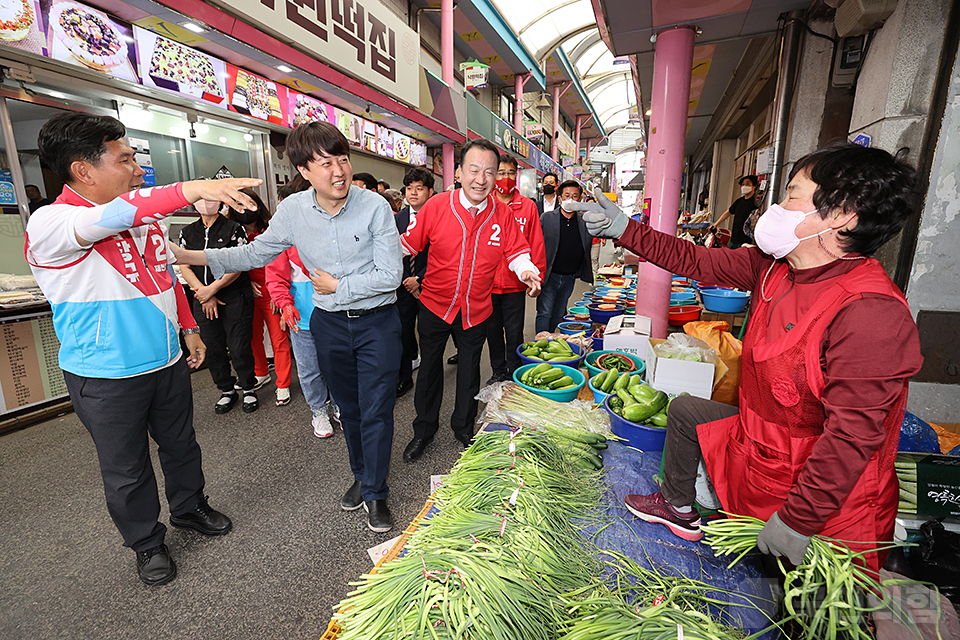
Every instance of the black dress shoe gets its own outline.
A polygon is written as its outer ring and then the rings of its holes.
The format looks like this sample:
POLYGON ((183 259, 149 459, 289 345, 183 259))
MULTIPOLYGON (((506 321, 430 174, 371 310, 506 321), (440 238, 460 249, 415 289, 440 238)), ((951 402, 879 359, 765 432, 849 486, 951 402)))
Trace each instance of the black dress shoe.
POLYGON ((183 528, 190 528, 198 531, 206 535, 215 536, 227 534, 232 528, 232 521, 225 515, 211 508, 208 504, 208 497, 204 496, 190 511, 179 515, 171 515, 170 521, 173 526, 183 528))
POLYGON ((427 438, 420 438, 414 437, 407 446, 404 451, 403 456, 404 461, 409 462, 413 462, 419 459, 422 455, 425 449, 433 439, 433 437, 427 438))
POLYGON ((454 354, 453 356, 449 357, 446 361, 448 365, 454 365, 458 364, 458 354, 454 354))
POLYGON ((229 412, 237 401, 239 396, 236 391, 231 391, 227 392, 223 392, 215 405, 215 414, 225 414, 229 412))
POLYGON ((484 386, 489 386, 496 383, 509 380, 511 379, 511 374, 505 372, 495 372, 486 382, 484 386))
POLYGON ((136 557, 138 576, 146 585, 155 586, 165 584, 173 580, 177 574, 177 566, 170 556, 165 543, 147 550, 137 552, 136 557))
POLYGON ((406 394, 409 390, 413 388, 414 384, 412 380, 408 380, 404 382, 399 382, 397 386, 397 396, 398 398, 406 394))
POLYGON ((454 432, 455 439, 462 444, 465 448, 469 447, 472 443, 473 435, 469 430, 464 432, 454 432))
POLYGON ((369 501, 363 503, 364 508, 368 513, 368 527, 373 531, 379 533, 390 531, 393 526, 393 521, 392 516, 385 499, 369 501))
POLYGON ((354 511, 363 506, 363 501, 360 489, 361 485, 360 481, 355 481, 347 491, 346 491, 341 500, 341 508, 345 511, 354 511))

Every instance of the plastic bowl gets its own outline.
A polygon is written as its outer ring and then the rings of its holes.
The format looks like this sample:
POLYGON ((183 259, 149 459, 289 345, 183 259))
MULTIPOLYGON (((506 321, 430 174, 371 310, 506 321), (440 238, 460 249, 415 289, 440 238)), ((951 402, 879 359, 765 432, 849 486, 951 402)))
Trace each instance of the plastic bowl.
POLYGON ((599 357, 605 354, 614 353, 627 357, 635 364, 635 369, 630 374, 639 374, 643 375, 645 372, 645 362, 637 356, 630 354, 614 350, 597 350, 587 354, 584 363, 588 370, 590 378, 604 370, 595 365, 599 357))
POLYGON ((576 368, 569 366, 561 365, 555 362, 549 363, 564 371, 565 375, 569 375, 577 386, 575 388, 563 390, 547 390, 539 389, 523 384, 520 380, 523 373, 541 363, 535 363, 522 366, 515 370, 513 374, 513 380, 522 387, 540 396, 559 402, 570 402, 576 398, 580 390, 586 382, 586 377, 576 368))
MULTIPOLYGON (((554 361, 550 361, 550 364, 560 364, 571 367, 578 367, 583 358, 582 349, 578 344, 568 344, 571 348, 577 356, 577 357, 570 360, 554 361)), ((521 344, 517 349, 517 353, 523 364, 540 364, 545 361, 535 360, 522 355, 523 345, 521 344)))
POLYGON ((668 323, 673 326, 681 326, 688 322, 699 320, 701 309, 699 305, 686 305, 682 306, 677 306, 669 308, 668 323))
POLYGON ((565 322, 575 322, 575 317, 571 314, 569 314, 562 317, 562 321, 565 322))
POLYGON ((603 350, 603 338, 592 337, 592 346, 593 350, 603 350))
POLYGON ((572 322, 562 322, 558 324, 558 330, 565 335, 576 335, 584 333, 591 330, 592 326, 589 322, 584 322, 574 321, 572 322))
POLYGON ((603 408, 608 412, 613 433, 618 436, 625 439, 627 444, 643 451, 662 452, 665 444, 666 428, 650 427, 628 421, 617 414, 609 407, 609 396, 603 400, 603 408))
POLYGON ((688 301, 691 303, 695 303, 695 294, 692 292, 672 292, 670 295, 670 300, 671 304, 678 303, 685 303, 688 301))
POLYGON ((595 404, 602 404, 607 396, 608 394, 595 388, 592 384, 592 376, 587 378, 587 385, 593 394, 595 404))
POLYGON ((750 296, 749 292, 738 291, 727 289, 703 289, 700 294, 704 307, 709 311, 720 313, 739 313, 743 312, 749 302, 750 296))
POLYGON ((591 320, 596 323, 605 324, 613 317, 623 314, 625 306, 624 304, 616 303, 592 303, 588 305, 591 320), (611 310, 599 309, 600 304, 612 304, 615 308, 611 310))

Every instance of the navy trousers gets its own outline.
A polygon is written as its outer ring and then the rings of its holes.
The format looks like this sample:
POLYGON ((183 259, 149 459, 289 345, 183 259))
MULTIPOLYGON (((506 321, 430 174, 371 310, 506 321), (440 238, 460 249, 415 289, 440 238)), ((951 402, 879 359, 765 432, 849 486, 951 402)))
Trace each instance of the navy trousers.
POLYGON ((388 496, 387 477, 389 469, 394 428, 394 411, 401 355, 401 324, 395 305, 385 305, 374 313, 357 318, 348 318, 344 313, 330 312, 315 308, 310 320, 310 330, 315 340, 319 367, 332 396, 338 404, 354 480, 361 482, 361 494, 365 502, 384 499, 388 496))

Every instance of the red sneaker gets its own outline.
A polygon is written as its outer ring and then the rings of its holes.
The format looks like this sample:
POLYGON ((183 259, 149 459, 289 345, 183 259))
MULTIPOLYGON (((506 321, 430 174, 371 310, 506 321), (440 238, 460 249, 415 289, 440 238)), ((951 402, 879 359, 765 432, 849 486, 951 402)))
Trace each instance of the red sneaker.
POLYGON ((649 495, 626 495, 625 500, 625 506, 632 513, 644 521, 663 524, 677 536, 689 541, 699 541, 703 536, 700 527, 701 523, 699 513, 694 509, 688 513, 681 513, 664 499, 661 493, 657 492, 649 495))

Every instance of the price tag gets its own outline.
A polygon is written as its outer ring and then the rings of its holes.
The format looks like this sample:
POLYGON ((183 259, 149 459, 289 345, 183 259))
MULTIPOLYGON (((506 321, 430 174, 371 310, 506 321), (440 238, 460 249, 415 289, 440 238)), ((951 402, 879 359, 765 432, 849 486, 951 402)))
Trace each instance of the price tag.
POLYGON ((400 535, 393 538, 366 550, 372 561, 374 565, 387 555, 387 554, 400 538, 400 535))
POLYGON ((431 475, 430 480, 430 493, 431 495, 435 492, 442 486, 445 476, 441 475, 431 475))

